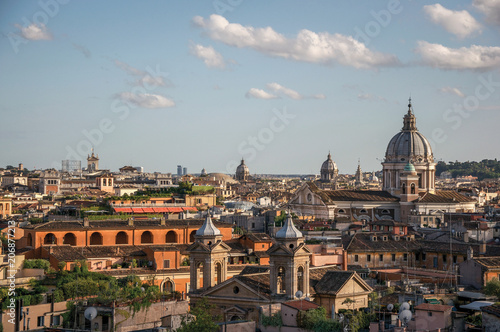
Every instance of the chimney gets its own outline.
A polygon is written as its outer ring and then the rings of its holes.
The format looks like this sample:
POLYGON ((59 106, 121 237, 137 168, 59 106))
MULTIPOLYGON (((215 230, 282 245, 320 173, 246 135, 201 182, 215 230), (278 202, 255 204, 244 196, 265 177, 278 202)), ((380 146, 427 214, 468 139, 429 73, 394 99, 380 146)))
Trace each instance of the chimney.
POLYGON ((90 220, 86 217, 84 217, 84 227, 89 227, 90 226, 89 221, 90 220))
POLYGON ((470 245, 467 250, 467 260, 472 260, 473 258, 473 249, 470 245))
POLYGON ((128 226, 134 226, 134 219, 135 218, 132 217, 128 218, 128 226))
POLYGON ((166 219, 164 215, 160 218, 160 224, 161 226, 165 226, 166 224, 166 219))
POLYGON ((469 242, 469 235, 467 231, 464 233, 463 234, 463 241, 467 243, 469 242))
POLYGON ((483 240, 479 245, 479 254, 482 255, 486 255, 486 242, 483 240))
POLYGON ((178 217, 180 220, 184 220, 185 218, 184 212, 180 212, 178 217))
POLYGON ((347 252, 344 250, 342 250, 342 256, 343 254, 342 260, 343 258, 343 264, 342 269, 345 271, 347 271, 348 267, 347 258, 347 252))

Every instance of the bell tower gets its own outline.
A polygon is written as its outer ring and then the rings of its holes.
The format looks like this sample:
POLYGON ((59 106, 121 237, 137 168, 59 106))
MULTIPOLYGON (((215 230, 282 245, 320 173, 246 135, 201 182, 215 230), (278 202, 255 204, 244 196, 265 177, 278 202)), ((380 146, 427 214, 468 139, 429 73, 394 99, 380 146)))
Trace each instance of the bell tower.
POLYGON ((272 296, 277 297, 284 297, 287 299, 295 299, 298 291, 302 291, 301 298, 309 296, 309 265, 311 252, 304 243, 304 239, 302 233, 295 227, 291 216, 287 214, 284 225, 276 234, 276 242, 267 252, 270 256, 270 283, 272 296))
POLYGON ((419 196, 418 186, 419 182, 419 177, 412 163, 408 162, 403 171, 400 177, 401 189, 400 189, 401 219, 403 221, 408 221, 408 218, 414 205, 413 201, 417 200, 419 196))
POLYGON ((215 286, 227 279, 227 257, 231 248, 222 241, 222 235, 219 229, 213 223, 208 213, 202 226, 195 232, 195 242, 187 248, 190 256, 190 292, 215 286))

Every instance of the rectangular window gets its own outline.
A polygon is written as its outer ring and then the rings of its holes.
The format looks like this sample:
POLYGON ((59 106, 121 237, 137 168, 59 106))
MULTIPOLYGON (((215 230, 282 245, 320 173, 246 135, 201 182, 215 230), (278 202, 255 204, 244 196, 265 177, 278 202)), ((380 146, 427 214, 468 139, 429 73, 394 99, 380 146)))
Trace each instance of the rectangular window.
POLYGON ((379 261, 383 262, 383 254, 380 254, 379 257, 379 261))
POLYGON ((367 256, 367 261, 370 262, 371 262, 371 256, 369 253, 367 256))
POLYGON ((455 255, 453 255, 453 263, 456 264, 457 264, 457 256, 455 255))
POLYGON ((403 260, 406 261, 408 260, 408 255, 406 252, 403 257, 403 260))
POLYGON ((60 321, 61 316, 59 315, 54 315, 52 318, 53 322, 52 323, 53 326, 57 326, 61 325, 61 319, 60 321))
POLYGON ((426 253, 422 253, 422 261, 425 261, 426 259, 426 253))
POLYGON ((381 227, 380 225, 380 230, 383 231, 384 231, 385 226, 384 228, 383 224, 381 227))
POLYGON ((170 268, 170 260, 164 260, 163 264, 163 268, 166 269, 170 268))
POLYGON ((392 255, 392 261, 395 262, 396 260, 396 254, 392 254, 391 257, 392 255))
POLYGON ((432 316, 432 312, 428 312, 428 316, 432 316))
POLYGON ((443 263, 446 263, 447 261, 447 255, 445 254, 442 255, 443 263))
POLYGON ((415 259, 416 261, 420 261, 420 253, 416 252, 418 253, 415 253, 415 259))
POLYGON ((42 316, 38 316, 37 321, 37 326, 44 326, 44 318, 46 317, 42 316))
POLYGON ((252 223, 252 229, 255 228, 255 223, 252 223))
POLYGON ((438 267, 438 257, 434 257, 433 260, 433 267, 436 268, 438 267))
POLYGON ((354 255, 354 261, 357 262, 358 262, 359 257, 357 256, 359 255, 354 255))

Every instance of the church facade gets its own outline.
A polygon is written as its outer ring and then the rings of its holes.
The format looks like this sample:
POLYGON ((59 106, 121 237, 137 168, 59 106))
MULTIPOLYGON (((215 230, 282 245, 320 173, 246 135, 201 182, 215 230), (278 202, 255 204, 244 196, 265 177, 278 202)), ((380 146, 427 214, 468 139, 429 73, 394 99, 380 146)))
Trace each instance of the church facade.
MULTIPOLYGON (((389 142, 382 165, 383 169, 382 190, 325 190, 322 184, 326 181, 333 181, 327 170, 331 168, 336 170, 335 179, 338 175, 338 170, 330 155, 321 168, 321 179, 318 183, 308 182, 296 191, 289 203, 290 208, 297 214, 301 216, 312 216, 318 219, 345 221, 369 221, 389 219, 408 222, 411 214, 431 214, 439 212, 475 212, 475 201, 454 191, 436 191, 435 186, 435 163, 432 149, 428 141, 418 130, 410 99, 407 112, 403 118, 403 127, 389 142)), ((361 172, 358 165, 357 182, 361 181, 360 176, 361 172)))

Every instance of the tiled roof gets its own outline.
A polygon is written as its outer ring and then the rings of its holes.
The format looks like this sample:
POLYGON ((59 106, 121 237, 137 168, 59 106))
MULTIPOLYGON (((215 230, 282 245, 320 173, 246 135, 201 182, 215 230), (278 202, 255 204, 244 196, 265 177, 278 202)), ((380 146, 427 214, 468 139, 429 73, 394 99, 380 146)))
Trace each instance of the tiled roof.
POLYGON ((418 305, 414 308, 417 310, 436 311, 443 312, 452 310, 453 306, 437 304, 425 303, 423 303, 418 305))
POLYGON ((267 234, 265 233, 247 233, 249 234, 243 235, 243 237, 245 236, 250 240, 254 242, 271 242, 273 241, 271 237, 267 234))
POLYGON ((491 306, 487 306, 481 307, 481 311, 494 315, 498 317, 500 317, 500 306, 496 305, 489 305, 491 306))
POLYGON ((239 275, 232 277, 239 280, 251 288, 256 292, 269 298, 271 294, 270 285, 270 275, 267 273, 261 273, 263 274, 243 275, 239 275))
POLYGON ((268 273, 269 271, 269 266, 246 266, 240 273, 239 275, 244 275, 260 273, 268 273))
POLYGON ((436 191, 435 194, 429 193, 425 193, 419 199, 416 203, 446 203, 450 204, 457 203, 466 203, 475 202, 475 200, 467 197, 457 192, 453 191, 447 191, 443 190, 441 191, 436 191))
POLYGON ((376 201, 395 202, 399 202, 399 198, 396 197, 385 191, 363 190, 322 190, 317 187, 314 183, 308 181, 308 185, 311 191, 320 196, 325 203, 332 203, 335 201, 376 201))
POLYGON ((146 254, 142 251, 140 247, 132 246, 95 246, 85 247, 63 246, 54 246, 52 249, 52 256, 60 261, 64 261, 68 262, 78 260, 93 258, 116 257, 146 256, 146 254))
MULTIPOLYGON (((123 228, 127 229, 136 228, 175 228, 193 226, 198 227, 203 224, 204 220, 200 219, 167 219, 164 226, 160 224, 160 219, 143 219, 145 220, 135 219, 132 226, 128 226, 128 220, 116 220, 94 221, 89 221, 89 227, 84 227, 84 223, 80 220, 66 221, 52 221, 45 223, 25 226, 24 229, 35 229, 40 231, 51 230, 69 230, 92 229, 102 229, 106 228, 111 229, 123 228)), ((216 222, 213 223, 219 228, 232 228, 231 224, 216 222)))
POLYGON ((342 288, 345 283, 356 273, 352 271, 328 271, 314 287, 316 293, 325 294, 330 294, 334 295, 338 293, 342 288))
POLYGON ((292 300, 294 301, 290 301, 282 303, 282 305, 285 305, 298 310, 306 310, 315 309, 319 307, 319 305, 313 302, 305 300, 292 300))
POLYGON ((476 257, 478 258, 474 258, 474 261, 479 264, 487 268, 500 268, 500 257, 476 257))

